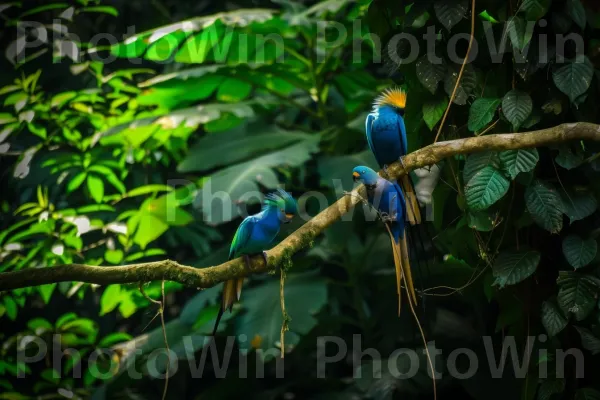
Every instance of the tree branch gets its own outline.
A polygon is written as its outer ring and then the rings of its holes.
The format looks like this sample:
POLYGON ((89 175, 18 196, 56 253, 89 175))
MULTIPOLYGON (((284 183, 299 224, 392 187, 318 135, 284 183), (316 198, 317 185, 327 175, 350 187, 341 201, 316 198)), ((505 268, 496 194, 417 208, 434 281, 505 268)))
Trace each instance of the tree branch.
MULTIPOLYGON (((276 267, 285 258, 308 246, 312 240, 354 207, 365 196, 364 186, 360 185, 349 195, 345 196, 318 214, 268 252, 268 266, 259 256, 251 259, 250 271, 247 270, 240 257, 217 266, 200 269, 181 265, 176 262, 168 260, 120 266, 105 267, 71 264, 45 268, 0 273, 0 291, 66 281, 77 281, 103 285, 122 283, 132 283, 162 280, 176 281, 190 287, 207 288, 227 280, 246 276, 252 273, 260 273, 276 267)), ((409 154, 403 160, 406 172, 398 161, 388 167, 389 176, 395 179, 412 170, 435 164, 446 158, 456 155, 491 150, 497 151, 538 147, 574 140, 600 141, 600 125, 580 122, 563 124, 555 127, 526 133, 496 134, 442 142, 438 142, 409 154)))

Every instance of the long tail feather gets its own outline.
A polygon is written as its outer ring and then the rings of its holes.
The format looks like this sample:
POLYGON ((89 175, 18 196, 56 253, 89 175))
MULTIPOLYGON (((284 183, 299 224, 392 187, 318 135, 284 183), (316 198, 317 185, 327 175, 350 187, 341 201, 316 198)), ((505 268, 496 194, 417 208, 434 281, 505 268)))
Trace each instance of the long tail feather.
POLYGON ((401 309, 402 303, 402 281, 403 273, 402 266, 398 244, 395 240, 388 226, 388 232, 390 236, 391 244, 392 247, 394 260, 396 277, 397 290, 398 300, 398 316, 400 316, 401 309))
POLYGON ((400 180, 400 185, 403 191, 408 204, 407 211, 407 218, 411 225, 421 224, 422 220, 421 212, 419 204, 411 177, 408 175, 404 175, 400 180))
MULTIPOLYGON (((424 244, 424 240, 422 236, 421 227, 425 229, 425 234, 433 247, 433 239, 428 229, 427 224, 421 225, 422 217, 420 206, 416 193, 415 185, 410 174, 405 174, 399 182, 402 188, 407 190, 410 194, 408 195, 411 200, 408 204, 411 211, 407 210, 409 222, 411 219, 410 212, 413 215, 412 220, 419 220, 418 227, 411 223, 412 226, 408 226, 407 230, 410 236, 410 241, 413 249, 417 249, 416 244, 417 240, 413 236, 417 236, 423 256, 428 254, 424 244), (416 235, 414 235, 413 228, 416 229, 416 235)), ((417 253, 416 257, 417 264, 417 272, 419 280, 421 283, 421 290, 423 290, 423 284, 424 280, 422 274, 421 261, 417 253)), ((426 260, 425 265, 428 276, 430 273, 429 264, 426 260)), ((425 301, 423 301, 422 306, 425 307, 425 301)))
POLYGON ((406 286, 409 291, 411 295, 415 305, 417 304, 417 299, 413 281, 412 274, 408 252, 407 241, 407 237, 406 233, 399 242, 399 252, 401 261, 405 275, 406 286))
POLYGON ((243 278, 237 279, 229 280, 224 282, 221 305, 213 330, 213 336, 215 335, 218 325, 223 314, 225 310, 229 309, 231 312, 231 309, 236 300, 239 301, 243 282, 243 278))

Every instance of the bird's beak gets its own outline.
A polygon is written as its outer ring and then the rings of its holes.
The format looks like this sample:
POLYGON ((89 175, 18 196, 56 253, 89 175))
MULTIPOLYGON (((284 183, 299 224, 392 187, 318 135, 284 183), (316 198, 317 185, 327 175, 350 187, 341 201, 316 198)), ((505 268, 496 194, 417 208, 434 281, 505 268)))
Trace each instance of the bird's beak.
POLYGON ((353 172, 353 181, 356 182, 360 176, 361 175, 357 172, 353 172))
POLYGON ((285 215, 285 219, 286 217, 285 223, 290 223, 294 216, 294 214, 286 213, 285 215))

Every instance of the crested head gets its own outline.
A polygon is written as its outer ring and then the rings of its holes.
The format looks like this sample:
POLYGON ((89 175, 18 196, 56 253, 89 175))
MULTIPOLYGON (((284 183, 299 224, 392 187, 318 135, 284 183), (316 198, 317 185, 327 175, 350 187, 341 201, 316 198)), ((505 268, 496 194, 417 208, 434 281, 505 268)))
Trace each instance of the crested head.
POLYGON ((289 222, 294 216, 298 214, 298 209, 296 200, 287 192, 281 189, 278 189, 274 192, 270 193, 266 195, 264 202, 264 207, 276 207, 281 213, 284 218, 289 222))
POLYGON ((367 185, 372 185, 376 183, 379 177, 376 171, 366 166, 358 166, 353 169, 353 180, 356 181, 358 180, 367 185))
POLYGON ((385 106, 389 106, 399 110, 403 111, 406 105, 407 93, 400 88, 391 88, 386 90, 374 100, 374 108, 379 108, 385 106))

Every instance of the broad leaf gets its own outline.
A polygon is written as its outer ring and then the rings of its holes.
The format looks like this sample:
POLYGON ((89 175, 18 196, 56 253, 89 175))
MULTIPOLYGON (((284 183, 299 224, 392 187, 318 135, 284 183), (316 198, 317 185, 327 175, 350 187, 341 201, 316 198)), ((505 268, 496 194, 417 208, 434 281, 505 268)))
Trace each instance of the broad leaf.
POLYGON ((572 234, 563 239, 562 248, 565 257, 571 266, 576 269, 584 267, 595 259, 597 252, 597 241, 593 238, 588 238, 586 241, 579 236, 572 234))
POLYGON ((573 20, 581 29, 585 29, 586 24, 587 20, 586 12, 584 7, 580 0, 567 0, 566 5, 565 5, 567 13, 573 20))
POLYGON ((525 199, 527 208, 533 219, 539 226, 552 233, 558 233, 562 228, 563 223, 562 219, 563 211, 563 205, 556 189, 551 184, 542 182, 538 180, 533 182, 525 191, 525 199))
POLYGON ((535 167, 539 159, 539 155, 537 149, 533 148, 534 149, 525 149, 511 150, 500 152, 499 157, 502 162, 504 171, 506 171, 511 178, 511 179, 515 179, 519 173, 532 171, 535 167))
POLYGON ((544 379, 540 386, 539 385, 537 400, 552 400, 555 396, 553 395, 563 393, 565 386, 565 378, 559 379, 554 379, 544 379))
POLYGON ((581 56, 571 60, 567 60, 563 63, 557 62, 552 72, 553 81, 558 89, 566 95, 567 95, 572 103, 574 102, 587 91, 590 86, 592 80, 594 69, 592 64, 586 56, 581 56))
POLYGON ((596 305, 596 296, 599 289, 594 280, 590 279, 585 275, 578 273, 561 271, 557 282, 560 288, 558 295, 558 303, 562 310, 566 314, 573 314, 578 322, 583 320, 592 312, 596 305))
POLYGON ((474 175, 485 167, 490 165, 496 169, 500 169, 501 165, 498 157, 498 153, 489 151, 483 151, 474 153, 468 155, 464 166, 463 173, 463 180, 465 184, 469 182, 474 175))
POLYGON ((562 167, 568 170, 574 169, 582 164, 584 160, 583 154, 581 152, 573 153, 569 146, 564 145, 559 147, 559 153, 555 159, 556 163, 562 167))
POLYGON ((219 167, 235 164, 290 145, 311 139, 312 135, 300 132, 286 131, 274 126, 267 126, 260 124, 251 124, 247 126, 243 125, 229 131, 216 134, 207 135, 197 142, 195 146, 191 148, 187 156, 177 167, 179 172, 203 172, 219 167))
MULTIPOLYGON (((459 105, 465 105, 469 97, 475 88, 477 83, 477 78, 475 70, 471 64, 467 64, 464 69, 460 82, 456 90, 456 93, 453 102, 459 105)), ((444 81, 444 89, 448 96, 451 96, 454 90, 460 71, 460 66, 453 65, 448 68, 444 81)))
POLYGON ((438 20, 449 30, 459 22, 461 21, 468 9, 468 0, 439 0, 434 3, 434 8, 435 14, 438 20))
POLYGON ((513 46, 519 50, 523 51, 530 42, 533 34, 533 22, 529 22, 520 16, 514 16, 510 17, 507 23, 507 34, 510 39, 513 46))
POLYGON ((486 166, 472 177, 465 187, 465 195, 468 207, 474 211, 483 210, 489 207, 503 197, 507 192, 509 188, 509 181, 503 176, 501 172, 490 166, 486 166))
MULTIPOLYGON (((257 348, 264 350, 273 348, 280 338, 280 331, 283 320, 280 304, 279 279, 270 279, 262 285, 249 288, 244 293, 244 304, 246 311, 235 319, 236 335, 245 335, 248 340, 240 345, 248 348, 251 343, 257 348)), ((326 280, 310 272, 299 274, 288 274, 285 284, 285 301, 286 311, 290 318, 288 338, 290 333, 300 335, 305 334, 313 328, 317 322, 314 316, 325 304, 327 300, 327 287, 326 280)))
POLYGON ((492 119, 501 101, 500 99, 492 98, 479 98, 474 101, 469 110, 468 129, 473 132, 477 132, 488 124, 492 119))
POLYGON ((427 125, 430 130, 434 130, 433 129, 443 116, 446 109, 448 105, 448 99, 444 96, 436 100, 429 101, 423 104, 423 118, 427 125))
POLYGON ((446 73, 447 66, 442 58, 439 58, 439 63, 435 63, 430 60, 428 55, 425 55, 418 60, 416 66, 416 74, 421 84, 433 94, 436 92, 439 83, 443 80, 446 73))
POLYGON ((526 19, 529 21, 536 21, 543 17, 547 12, 552 2, 551 0, 524 0, 520 6, 520 10, 526 14, 526 19))
POLYGON ((539 252, 530 250, 522 250, 520 251, 509 251, 503 252, 497 256, 493 266, 493 275, 495 278, 494 284, 503 289, 506 285, 514 285, 524 280, 533 274, 537 268, 541 257, 539 252))
MULTIPOLYGON (((600 339, 592 333, 589 329, 582 327, 575 326, 576 330, 577 330, 581 337, 582 345, 585 349, 589 351, 594 355, 600 353, 600 339)), ((600 392, 593 389, 580 389, 576 395, 576 400, 600 400, 600 392)))
POLYGON ((204 221, 210 224, 220 224, 231 220, 245 213, 247 206, 262 200, 259 196, 260 192, 258 184, 272 190, 278 187, 279 179, 273 170, 274 167, 281 166, 296 167, 310 159, 312 154, 318 151, 320 139, 318 135, 312 135, 299 142, 251 160, 225 168, 213 174, 198 191, 194 204, 202 212, 204 221))
POLYGON ((569 218, 571 223, 585 218, 590 216, 597 210, 598 204, 596 198, 591 190, 583 189, 585 190, 570 191, 567 193, 561 193, 564 211, 569 218))
POLYGON ((525 122, 531 113, 533 108, 532 98, 526 93, 516 89, 513 89, 505 95, 502 101, 502 110, 506 118, 512 125, 514 130, 518 131, 519 127, 525 122))
POLYGON ((560 332, 567 326, 568 320, 558 306, 552 301, 543 301, 541 308, 541 321, 549 336, 555 336, 560 332))
POLYGON ((95 175, 91 174, 87 176, 87 186, 91 196, 97 203, 101 203, 104 196, 104 184, 101 178, 95 175))
POLYGON ((318 169, 321 180, 320 181, 322 185, 339 190, 337 182, 341 182, 341 186, 346 190, 350 190, 354 184, 352 176, 347 172, 352 170, 355 166, 360 165, 368 166, 374 169, 378 169, 378 165, 374 156, 370 150, 366 150, 358 153, 341 156, 321 156, 318 160, 318 169))

